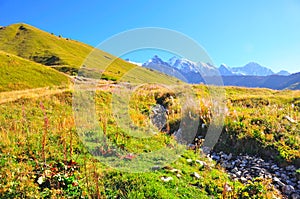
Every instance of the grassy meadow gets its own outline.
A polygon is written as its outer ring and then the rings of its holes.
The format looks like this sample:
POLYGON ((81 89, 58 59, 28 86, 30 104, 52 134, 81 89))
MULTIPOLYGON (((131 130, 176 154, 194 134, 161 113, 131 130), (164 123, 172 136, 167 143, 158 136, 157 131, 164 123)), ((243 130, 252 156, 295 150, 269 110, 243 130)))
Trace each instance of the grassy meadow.
MULTIPOLYGON (((56 198, 82 197, 105 198, 179 198, 195 197, 208 198, 213 196, 217 198, 249 198, 258 197, 268 198, 279 194, 269 184, 268 180, 258 179, 246 185, 231 180, 221 167, 199 153, 198 149, 186 150, 173 162, 153 172, 136 173, 124 172, 111 168, 89 153, 91 146, 84 146, 76 131, 72 108, 72 90, 39 98, 26 99, 22 98, 15 101, 1 104, 0 133, 1 139, 0 152, 1 174, 0 193, 1 198, 47 197, 56 198), (230 191, 226 191, 224 185, 232 187, 230 191), (173 180, 163 181, 171 176, 173 180)), ((295 152, 299 144, 299 134, 297 124, 291 123, 282 117, 289 115, 295 119, 299 120, 299 102, 299 91, 273 91, 265 89, 252 90, 241 88, 227 87, 226 92, 228 99, 228 110, 223 135, 222 133, 220 144, 216 146, 220 148, 231 142, 255 143, 262 148, 269 148, 277 152, 278 161, 291 163, 300 156, 295 152), (262 105, 263 109, 255 108, 262 105), (279 106, 275 110, 272 106, 279 106), (267 110, 270 114, 265 114, 267 110)), ((101 90, 96 92, 96 100, 98 121, 111 145, 97 145, 97 149, 101 155, 112 151, 112 145, 132 154, 150 153, 164 147, 174 144, 174 139, 166 132, 157 134, 149 138, 141 139, 130 136, 128 131, 119 128, 114 120, 110 106, 114 90, 101 90)), ((131 99, 129 108, 130 116, 135 124, 141 127, 146 126, 151 106, 157 103, 157 100, 167 105, 172 113, 169 119, 169 128, 163 131, 171 131, 176 129, 176 121, 180 119, 180 108, 177 100, 170 101, 172 94, 167 90, 152 89, 142 88, 143 92, 137 91, 131 99)), ((198 96, 208 96, 205 86, 195 86, 196 91, 202 93, 198 96)), ((201 99, 199 103, 203 113, 209 113, 209 103, 204 104, 201 99)), ((134 161, 134 157, 123 157, 119 154, 125 163, 134 161)), ((206 114, 206 122, 209 126, 209 114, 206 114)))

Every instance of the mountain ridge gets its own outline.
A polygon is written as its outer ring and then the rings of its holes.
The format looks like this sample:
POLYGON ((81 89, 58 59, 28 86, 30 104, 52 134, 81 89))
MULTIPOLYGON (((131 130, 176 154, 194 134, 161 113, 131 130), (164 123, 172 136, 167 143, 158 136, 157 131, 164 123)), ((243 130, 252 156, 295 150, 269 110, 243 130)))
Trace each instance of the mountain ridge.
MULTIPOLYGON (((219 68, 215 67, 211 64, 198 62, 199 63, 192 62, 185 58, 181 58, 171 57, 168 61, 164 61, 156 55, 143 64, 143 66, 149 68, 163 72, 173 76, 174 76, 174 70, 185 78, 180 78, 181 79, 189 83, 205 83, 204 79, 213 81, 213 79, 219 76, 222 76, 225 85, 232 86, 259 87, 263 87, 275 89, 299 89, 299 85, 296 83, 300 82, 300 78, 297 73, 291 74, 287 71, 283 70, 277 73, 275 73, 270 69, 259 64, 255 62, 251 62, 241 67, 229 67, 225 64, 221 64, 219 68)), ((176 76, 178 79, 179 77, 178 73, 176 76)))

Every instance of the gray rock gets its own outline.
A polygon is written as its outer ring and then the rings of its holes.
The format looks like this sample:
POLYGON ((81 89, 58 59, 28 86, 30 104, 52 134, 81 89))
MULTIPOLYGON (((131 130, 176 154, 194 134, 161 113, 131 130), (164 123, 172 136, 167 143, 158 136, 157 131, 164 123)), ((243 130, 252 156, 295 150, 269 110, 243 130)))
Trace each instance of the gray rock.
POLYGON ((192 175, 193 176, 198 179, 202 178, 201 177, 197 172, 193 172, 192 175))
POLYGON ((288 171, 296 171, 296 170, 295 166, 291 165, 289 167, 288 165, 285 169, 288 171))
POLYGON ((281 176, 280 172, 275 172, 275 174, 278 178, 279 177, 281 176))
POLYGON ((295 190, 293 186, 289 185, 286 185, 282 187, 283 194, 284 193, 288 195, 292 194, 295 190))
POLYGON ((165 182, 168 182, 174 179, 171 177, 167 177, 163 176, 162 178, 161 176, 161 180, 165 182))
POLYGON ((286 174, 285 173, 281 173, 281 178, 285 180, 288 178, 286 174))
POLYGON ((296 121, 292 118, 288 116, 284 116, 283 118, 288 120, 288 121, 292 123, 296 123, 296 121))
POLYGON ((167 119, 166 109, 161 105, 159 104, 157 104, 151 108, 150 118, 151 122, 154 126, 160 130, 165 126, 167 119))
POLYGON ((275 182, 280 186, 282 187, 286 185, 282 182, 281 181, 279 178, 275 177, 273 179, 274 183, 275 182))
POLYGON ((212 155, 211 158, 214 160, 219 161, 220 160, 220 156, 216 155, 212 155))
POLYGON ((238 172, 238 168, 236 167, 235 167, 230 171, 233 173, 237 173, 238 172))
POLYGON ((150 169, 154 171, 161 169, 161 167, 159 166, 154 166, 150 169))
POLYGON ((206 162, 199 160, 194 161, 199 164, 201 166, 206 166, 208 164, 206 162))
POLYGON ((272 170, 276 171, 280 168, 276 165, 272 165, 271 168, 272 170))
POLYGON ((258 170, 262 170, 260 167, 254 166, 252 167, 251 168, 251 169, 258 170))
POLYGON ((232 164, 227 162, 225 162, 221 164, 221 166, 227 169, 231 169, 232 168, 232 164))
POLYGON ((239 171, 235 173, 237 174, 236 175, 240 177, 242 174, 242 173, 243 172, 239 171))
POLYGON ((291 195, 291 199, 300 199, 300 195, 296 193, 294 193, 291 195))
POLYGON ((244 177, 241 177, 240 179, 242 183, 246 183, 247 181, 248 180, 244 177))

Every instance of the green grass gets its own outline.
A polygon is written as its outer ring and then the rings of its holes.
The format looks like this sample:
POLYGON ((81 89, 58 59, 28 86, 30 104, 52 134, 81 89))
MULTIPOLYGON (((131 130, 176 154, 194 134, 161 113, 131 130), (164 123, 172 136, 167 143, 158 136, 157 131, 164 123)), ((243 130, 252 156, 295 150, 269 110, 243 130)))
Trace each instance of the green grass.
MULTIPOLYGON (((58 198, 77 198, 81 197, 102 198, 206 198, 240 198, 261 197, 266 198, 277 193, 269 186, 269 181, 258 179, 246 185, 231 181, 222 169, 206 158, 191 150, 185 150, 177 160, 168 164, 165 168, 153 172, 135 173, 122 172, 109 167, 90 155, 76 132, 72 109, 72 91, 33 99, 20 99, 14 102, 5 103, 0 106, 0 140, 0 198, 41 198, 45 197, 58 198), (226 183, 233 189, 229 192, 224 192, 224 187, 226 183), (172 181, 166 182, 162 181, 161 177, 173 177, 172 181), (206 162, 208 166, 202 166, 195 161, 200 160, 206 162), (199 180, 192 175, 195 171, 200 175, 199 180), (179 170, 174 172, 173 168, 179 170)), ((124 146, 124 150, 135 154, 151 152, 172 143, 172 137, 162 133, 145 141, 129 136, 129 132, 118 128, 113 118, 109 116, 111 112, 109 104, 111 93, 102 91, 96 94, 97 114, 99 118, 99 123, 106 131, 107 138, 117 146, 124 146)), ((152 105, 155 99, 163 97, 166 90, 160 91, 158 89, 150 90, 140 89, 146 92, 138 91, 132 99, 131 108, 133 120, 142 115, 133 113, 138 112, 152 105), (156 93, 153 97, 148 100, 152 93, 156 93)), ((172 107, 177 108, 167 101, 163 101, 172 107)), ((135 160, 128 160, 129 163, 135 160)), ((174 118, 178 117, 175 113, 174 118)), ((103 147, 104 150, 110 149, 103 147)))
POLYGON ((0 29, 0 49, 6 52, 8 52, 24 58, 32 60, 47 65, 67 65, 71 67, 79 67, 82 63, 86 56, 92 51, 92 47, 82 43, 53 35, 26 24, 13 24, 6 27, 0 29))
POLYGON ((298 167, 300 164, 300 130, 299 132, 300 126, 299 124, 300 116, 299 112, 300 108, 299 98, 300 100, 300 91, 293 91, 289 90, 279 91, 267 89, 255 89, 231 87, 225 87, 228 101, 227 106, 228 109, 225 121, 225 129, 222 137, 217 147, 219 150, 223 150, 229 152, 254 154, 258 154, 264 157, 268 158, 272 157, 280 163, 285 164, 295 163, 298 167), (291 118, 296 122, 288 121, 287 117, 291 118), (230 150, 233 146, 234 150, 230 150))
POLYGON ((62 86, 67 86, 69 83, 69 78, 65 75, 51 68, 45 66, 16 56, 11 54, 0 51, 0 77, 1 75, 0 84, 0 92, 7 91, 28 89, 41 87, 62 86))

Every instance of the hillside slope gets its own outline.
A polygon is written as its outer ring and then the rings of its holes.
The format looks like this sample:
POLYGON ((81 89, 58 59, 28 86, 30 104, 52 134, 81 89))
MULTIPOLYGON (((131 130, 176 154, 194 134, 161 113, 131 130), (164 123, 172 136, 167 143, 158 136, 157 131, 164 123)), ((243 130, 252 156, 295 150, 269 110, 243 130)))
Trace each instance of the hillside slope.
POLYGON ((92 51, 92 47, 82 43, 50 34, 34 27, 26 24, 13 24, 6 27, 2 27, 0 30, 0 49, 6 52, 8 52, 21 57, 32 60, 39 63, 50 66, 55 65, 66 65, 74 67, 78 67, 83 61, 88 54, 92 51))
POLYGON ((177 79, 162 74, 127 62, 110 54, 83 43, 49 33, 29 25, 21 23, 19 24, 14 24, 0 28, 0 50, 25 58, 44 65, 50 66, 57 70, 73 75, 77 75, 80 66, 85 66, 84 72, 86 77, 95 77, 95 73, 101 74, 104 79, 128 81, 133 82, 157 82, 171 84, 178 82, 177 79))
POLYGON ((65 75, 53 69, 37 63, 27 60, 11 54, 0 51, 0 92, 6 91, 27 89, 34 88, 50 86, 60 86, 69 84, 69 78, 65 75))

